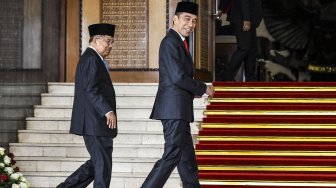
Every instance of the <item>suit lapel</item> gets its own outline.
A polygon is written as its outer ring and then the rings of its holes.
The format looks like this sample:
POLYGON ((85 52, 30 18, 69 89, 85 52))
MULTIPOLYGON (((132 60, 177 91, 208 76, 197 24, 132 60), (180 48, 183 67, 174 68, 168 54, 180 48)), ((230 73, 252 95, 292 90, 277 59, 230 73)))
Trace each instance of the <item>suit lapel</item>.
POLYGON ((192 58, 190 53, 188 53, 186 47, 185 47, 183 42, 180 36, 174 29, 170 29, 169 32, 176 40, 177 42, 178 40, 178 44, 182 46, 184 53, 185 53, 187 62, 185 62, 187 66, 187 67, 191 67, 187 69, 191 69, 191 73, 193 76, 195 72, 195 70, 192 58))
POLYGON ((191 58, 189 59, 192 59, 190 53, 188 53, 186 48, 180 36, 174 29, 170 29, 169 32, 170 33, 174 36, 179 43, 179 45, 181 45, 184 50, 185 54, 191 58))
POLYGON ((87 48, 88 51, 89 49, 91 53, 95 54, 96 57, 99 62, 98 65, 98 66, 102 67, 98 70, 105 70, 100 72, 102 73, 100 74, 104 74, 102 75, 107 78, 112 85, 112 82, 108 72, 106 69, 106 67, 103 61, 97 53, 96 51, 91 48, 87 48))

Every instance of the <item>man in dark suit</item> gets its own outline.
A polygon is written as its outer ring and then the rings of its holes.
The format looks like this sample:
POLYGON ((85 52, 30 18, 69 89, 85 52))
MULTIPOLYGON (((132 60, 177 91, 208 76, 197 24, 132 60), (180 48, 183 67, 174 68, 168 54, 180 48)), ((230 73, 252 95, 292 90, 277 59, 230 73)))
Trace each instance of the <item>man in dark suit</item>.
POLYGON ((217 15, 218 17, 222 17, 220 16, 224 13, 229 13, 231 11, 233 0, 219 0, 218 10, 217 15))
POLYGON ((115 97, 115 92, 109 75, 107 63, 104 59, 110 52, 114 41, 114 37, 115 25, 109 24, 95 24, 89 26, 90 39, 89 41, 90 45, 82 55, 77 65, 75 79, 75 91, 71 123, 70 133, 83 136, 86 147, 90 155, 90 159, 81 166, 63 182, 56 188, 82 188, 87 187, 94 180, 94 188, 108 188, 110 183, 112 167, 112 161, 113 139, 117 134, 116 102, 115 97))
POLYGON ((206 93, 211 96, 213 95, 213 86, 208 86, 202 82, 193 79, 195 71, 192 59, 185 38, 189 36, 196 27, 198 8, 197 4, 190 2, 178 2, 173 22, 173 26, 161 42, 159 53, 159 85, 153 109, 150 118, 161 120, 163 126, 163 130, 165 141, 164 148, 164 152, 161 159, 157 161, 150 173, 143 184, 141 188, 162 188, 176 166, 182 180, 184 188, 199 188, 200 186, 198 179, 198 170, 193 143, 190 131, 190 122, 194 121, 193 106, 193 100, 195 96, 199 97, 206 93))
POLYGON ((234 78, 237 72, 244 62, 245 81, 257 81, 256 70, 256 29, 259 25, 261 21, 262 17, 262 9, 261 0, 232 0, 232 7, 230 12, 228 15, 228 20, 232 26, 232 28, 237 40, 237 49, 232 56, 230 61, 227 66, 227 71, 225 75, 224 81, 235 81, 234 78))

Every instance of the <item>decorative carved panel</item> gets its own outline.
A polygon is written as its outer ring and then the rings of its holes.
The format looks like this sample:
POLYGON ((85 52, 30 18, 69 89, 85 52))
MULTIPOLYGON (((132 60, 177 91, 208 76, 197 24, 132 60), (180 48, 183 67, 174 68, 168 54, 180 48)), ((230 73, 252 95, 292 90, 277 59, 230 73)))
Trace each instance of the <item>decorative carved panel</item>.
POLYGON ((148 69, 148 0, 102 0, 101 17, 101 21, 105 23, 111 23, 116 25, 115 40, 112 50, 110 54, 106 59, 109 61, 109 65, 110 69, 115 70, 121 70, 128 69, 132 70, 137 69, 148 69))
POLYGON ((200 26, 199 24, 200 30, 199 29, 200 39, 200 65, 199 69, 203 70, 212 71, 210 70, 209 69, 209 65, 211 60, 210 57, 211 57, 209 53, 209 46, 211 41, 209 41, 209 34, 210 36, 211 32, 209 32, 209 24, 210 26, 209 19, 209 15, 208 17, 209 11, 209 2, 207 1, 200 1, 200 8, 199 13, 200 17, 199 20, 200 26))
POLYGON ((0 28, 0 69, 18 69, 22 67, 22 36, 23 16, 22 18, 23 10, 23 0, 1 0, 0 13, 0 23, 1 27, 0 28))

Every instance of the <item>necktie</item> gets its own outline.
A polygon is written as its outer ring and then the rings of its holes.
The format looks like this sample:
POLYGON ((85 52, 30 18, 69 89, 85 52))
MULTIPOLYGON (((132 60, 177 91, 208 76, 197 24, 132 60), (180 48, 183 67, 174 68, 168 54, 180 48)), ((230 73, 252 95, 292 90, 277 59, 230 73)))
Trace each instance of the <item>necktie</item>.
POLYGON ((187 53, 189 53, 189 50, 187 40, 186 42, 185 38, 183 42, 186 49, 187 53))
POLYGON ((106 68, 107 72, 109 72, 109 69, 108 62, 104 60, 103 61, 106 68))

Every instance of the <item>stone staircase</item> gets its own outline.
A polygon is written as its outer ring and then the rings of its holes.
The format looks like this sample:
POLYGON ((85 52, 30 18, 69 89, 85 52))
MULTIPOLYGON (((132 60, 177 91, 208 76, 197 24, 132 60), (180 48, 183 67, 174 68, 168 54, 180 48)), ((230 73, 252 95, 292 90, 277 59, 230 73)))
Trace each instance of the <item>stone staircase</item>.
MULTIPOLYGON (((69 129, 73 98, 74 83, 49 83, 48 89, 49 93, 42 93, 41 105, 34 106, 34 116, 26 118, 26 130, 18 130, 19 143, 10 143, 10 151, 14 153, 16 157, 17 163, 23 173, 35 188, 40 187, 54 187, 63 180, 83 163, 89 156, 84 145, 82 137, 74 135, 68 133, 69 129)), ((157 89, 157 84, 147 83, 146 84, 116 83, 114 85, 117 97, 118 123, 119 134, 114 140, 113 163, 113 170, 111 183, 110 187, 119 188, 138 188, 142 184, 155 162, 162 156, 164 139, 163 141, 162 127, 160 121, 148 120, 154 100, 157 89)), ((197 128, 198 122, 202 119, 205 106, 206 98, 201 98, 194 101, 195 123, 191 125, 193 134, 197 134, 198 130, 197 128)), ((182 187, 177 171, 175 170, 164 187, 167 188, 175 188, 182 187)))
POLYGON ((33 105, 40 104, 41 102, 41 93, 47 91, 47 84, 43 84, 35 83, 37 84, 17 83, 1 83, 0 86, 0 146, 6 148, 8 151, 8 146, 9 142, 17 142, 18 139, 17 130, 21 129, 25 129, 25 117, 33 115, 33 105))

